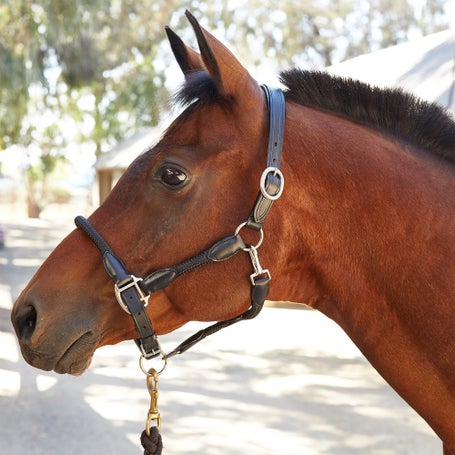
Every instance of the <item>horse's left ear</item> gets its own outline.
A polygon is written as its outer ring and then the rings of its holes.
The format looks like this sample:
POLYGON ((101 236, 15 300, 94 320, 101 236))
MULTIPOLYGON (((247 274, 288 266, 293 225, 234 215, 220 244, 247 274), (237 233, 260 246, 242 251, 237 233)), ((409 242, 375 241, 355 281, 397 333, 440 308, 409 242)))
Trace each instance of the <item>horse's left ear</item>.
POLYGON ((241 95, 243 99, 246 99, 245 95, 261 96, 261 91, 259 86, 249 73, 231 52, 227 47, 201 26, 194 16, 187 10, 185 14, 190 22, 195 32, 199 47, 201 57, 206 70, 209 74, 214 82, 220 96, 227 97, 241 95))
POLYGON ((165 27, 169 42, 174 55, 181 69, 185 76, 191 72, 201 70, 205 70, 205 68, 200 55, 195 51, 185 44, 179 36, 169 27, 165 27))

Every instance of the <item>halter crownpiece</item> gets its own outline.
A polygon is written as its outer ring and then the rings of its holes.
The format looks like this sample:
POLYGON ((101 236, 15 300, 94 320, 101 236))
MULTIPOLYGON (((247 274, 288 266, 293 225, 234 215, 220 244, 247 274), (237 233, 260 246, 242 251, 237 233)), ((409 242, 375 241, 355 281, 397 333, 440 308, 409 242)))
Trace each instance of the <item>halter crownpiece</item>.
POLYGON ((285 101, 283 93, 280 89, 261 85, 266 97, 270 120, 267 159, 267 167, 260 178, 260 191, 247 220, 239 225, 233 235, 223 238, 198 255, 175 265, 155 271, 143 279, 128 273, 124 264, 114 253, 109 245, 86 218, 81 216, 75 217, 75 223, 96 246, 102 255, 105 271, 114 282, 114 289, 117 300, 123 309, 130 314, 133 319, 138 336, 135 341, 141 352, 141 358, 150 359, 161 355, 164 360, 184 352, 204 338, 226 327, 242 320, 254 318, 261 310, 269 291, 271 276, 269 270, 262 268, 257 251, 263 240, 262 226, 273 202, 281 196, 284 185, 284 178, 279 168, 281 159, 284 132, 285 114, 285 101), (224 321, 220 321, 198 332, 187 339, 167 355, 162 351, 145 308, 149 302, 150 295, 168 286, 180 276, 201 266, 230 259, 241 251, 248 251, 254 272, 250 275, 251 287, 251 304, 248 310, 236 317, 224 321), (240 233, 243 228, 253 229, 260 232, 260 239, 257 245, 245 245, 240 233))

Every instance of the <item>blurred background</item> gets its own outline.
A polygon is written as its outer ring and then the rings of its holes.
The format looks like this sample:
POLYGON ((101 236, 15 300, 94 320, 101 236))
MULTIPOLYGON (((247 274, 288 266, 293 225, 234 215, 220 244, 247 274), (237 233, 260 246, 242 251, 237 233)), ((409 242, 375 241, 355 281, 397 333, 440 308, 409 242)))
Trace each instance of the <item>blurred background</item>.
MULTIPOLYGON (((255 77, 262 82, 275 82, 278 71, 295 65, 304 68, 336 67, 340 62, 406 42, 419 43, 419 38, 431 36, 430 43, 413 46, 418 58, 446 43, 441 55, 424 74, 420 68, 405 67, 405 59, 413 52, 402 52, 398 58, 382 60, 374 57, 368 62, 343 72, 354 77, 383 77, 387 84, 400 84, 412 89, 419 84, 400 79, 406 71, 417 73, 430 85, 440 90, 440 79, 433 78, 443 70, 447 88, 446 105, 453 106, 454 53, 450 27, 455 25, 455 0, 280 0, 231 0, 219 1, 171 0, 150 2, 146 0, 4 0, 0 5, 0 202, 3 210, 17 212, 35 218, 52 205, 73 202, 94 206, 104 197, 132 158, 157 139, 172 111, 168 97, 182 79, 169 49, 163 27, 169 25, 194 47, 195 40, 184 16, 184 9, 189 8, 202 23, 230 46, 255 77), (372 66, 371 61, 381 61, 381 72, 372 66), (112 156, 100 159, 108 151, 112 156), (129 144, 120 143, 128 138, 129 144)), ((428 98, 439 99, 437 94, 429 93, 428 98)))
MULTIPOLYGON (((234 0, 214 1, 192 0, 2 0, 0 8, 0 454, 63 454, 140 453, 138 438, 142 430, 148 403, 145 381, 138 368, 136 347, 129 343, 99 351, 89 372, 80 379, 34 370, 21 359, 9 319, 11 305, 41 262, 72 227, 75 214, 88 214, 101 203, 132 160, 156 141, 177 110, 169 100, 182 78, 165 38, 164 25, 170 25, 186 42, 196 48, 195 38, 183 14, 186 8, 230 48, 258 81, 278 84, 277 72, 292 66, 322 69, 376 84, 400 86, 455 112, 455 0, 234 0)), ((316 312, 269 304, 260 318, 222 334, 175 362, 163 382, 164 437, 167 454, 378 454, 439 454, 440 443, 425 423, 387 386, 337 326, 316 312)), ((168 337, 171 346, 195 330, 191 325, 168 337)))

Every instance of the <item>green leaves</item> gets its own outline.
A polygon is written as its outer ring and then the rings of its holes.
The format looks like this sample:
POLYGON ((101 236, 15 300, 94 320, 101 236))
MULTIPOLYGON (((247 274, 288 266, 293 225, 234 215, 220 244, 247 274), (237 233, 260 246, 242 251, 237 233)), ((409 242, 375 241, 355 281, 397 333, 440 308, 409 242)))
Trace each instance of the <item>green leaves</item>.
POLYGON ((328 65, 342 59, 404 40, 410 30, 436 31, 447 22, 443 14, 445 0, 428 0, 418 9, 408 0, 282 0, 229 0, 225 2, 204 2, 193 0, 26 0, 5 0, 0 3, 0 151, 13 144, 28 146, 32 143, 45 154, 51 151, 45 128, 53 128, 52 154, 64 155, 67 141, 75 141, 99 154, 108 149, 118 140, 144 127, 157 124, 166 105, 165 74, 172 63, 165 40, 164 25, 170 24, 190 43, 193 36, 184 17, 184 9, 189 8, 203 24, 232 47, 241 60, 252 70, 262 74, 265 67, 271 73, 290 66, 312 67, 328 65))

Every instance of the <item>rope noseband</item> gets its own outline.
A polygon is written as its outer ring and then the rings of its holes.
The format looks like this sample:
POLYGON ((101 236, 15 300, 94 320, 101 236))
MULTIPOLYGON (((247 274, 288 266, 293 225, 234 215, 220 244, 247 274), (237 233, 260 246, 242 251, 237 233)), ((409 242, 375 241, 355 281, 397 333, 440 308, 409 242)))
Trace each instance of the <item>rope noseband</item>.
POLYGON ((281 196, 284 184, 284 178, 279 168, 281 159, 284 132, 285 112, 285 100, 281 90, 263 85, 269 111, 270 123, 269 140, 267 156, 267 167, 260 178, 260 191, 247 220, 238 226, 234 234, 222 239, 198 255, 178 264, 155 271, 143 279, 128 273, 124 264, 114 253, 109 245, 90 223, 87 219, 81 216, 76 217, 75 223, 97 247, 103 257, 103 264, 107 274, 114 282, 115 294, 120 305, 133 318, 138 337, 135 341, 141 352, 141 358, 150 359, 160 355, 165 361, 169 358, 182 353, 206 337, 226 327, 242 320, 254 318, 261 310, 268 294, 271 276, 268 270, 261 268, 257 250, 262 242, 263 236, 262 226, 273 202, 281 196), (238 316, 228 320, 218 322, 194 334, 168 354, 163 353, 145 308, 148 303, 150 294, 168 286, 180 276, 201 266, 230 259, 241 251, 248 251, 254 271, 250 276, 251 284, 251 304, 248 310, 238 316), (243 227, 260 232, 260 242, 256 245, 245 245, 240 233, 243 227))

